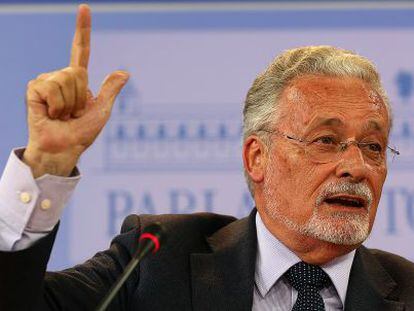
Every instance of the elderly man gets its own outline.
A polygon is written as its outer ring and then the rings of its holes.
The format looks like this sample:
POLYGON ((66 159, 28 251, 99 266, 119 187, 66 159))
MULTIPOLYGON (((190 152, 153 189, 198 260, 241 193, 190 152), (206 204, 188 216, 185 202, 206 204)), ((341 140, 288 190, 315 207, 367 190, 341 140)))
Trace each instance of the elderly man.
POLYGON ((150 223, 158 220, 164 224, 169 240, 156 257, 143 260, 110 306, 111 310, 390 310, 414 310, 414 264, 398 256, 360 246, 371 232, 387 171, 387 152, 399 153, 387 145, 392 121, 390 107, 377 72, 370 61, 349 51, 326 46, 300 48, 287 51, 275 59, 265 71, 257 77, 247 95, 244 112, 244 133, 243 156, 246 177, 256 206, 248 218, 237 220, 232 217, 212 214, 145 216, 130 216, 109 249, 96 255, 86 263, 61 272, 44 274, 56 231, 60 212, 79 178, 75 166, 80 156, 94 140, 108 119, 114 99, 128 79, 127 72, 115 72, 105 80, 97 97, 92 97, 87 86, 87 68, 89 52, 90 10, 83 4, 79 11, 70 67, 42 75, 29 83, 27 93, 29 141, 26 149, 12 152, 0 185, 0 267, 0 310, 93 310, 121 273, 135 251, 138 231, 150 223))

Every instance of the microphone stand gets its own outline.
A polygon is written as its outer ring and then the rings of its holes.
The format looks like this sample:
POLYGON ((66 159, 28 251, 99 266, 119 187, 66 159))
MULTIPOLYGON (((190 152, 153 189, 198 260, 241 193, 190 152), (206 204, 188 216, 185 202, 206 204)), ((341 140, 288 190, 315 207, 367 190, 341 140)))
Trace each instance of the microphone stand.
POLYGON ((144 258, 152 249, 153 254, 157 252, 160 246, 160 240, 161 234, 163 230, 159 223, 154 223, 144 228, 143 232, 139 238, 140 244, 138 249, 130 261, 125 268, 122 274, 111 288, 105 297, 96 309, 96 311, 105 311, 122 286, 136 267, 143 257, 144 258))

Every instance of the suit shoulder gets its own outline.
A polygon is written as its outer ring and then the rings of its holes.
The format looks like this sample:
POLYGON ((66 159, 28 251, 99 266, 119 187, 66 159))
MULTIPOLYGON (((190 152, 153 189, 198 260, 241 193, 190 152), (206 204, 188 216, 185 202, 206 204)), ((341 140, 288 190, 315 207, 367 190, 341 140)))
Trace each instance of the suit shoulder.
POLYGON ((147 214, 139 215, 133 214, 126 217, 122 225, 121 233, 125 233, 133 229, 139 231, 146 226, 151 223, 157 222, 161 223, 164 228, 166 234, 183 237, 186 236, 193 238, 197 236, 210 236, 220 229, 237 220, 238 219, 232 216, 205 212, 206 213, 180 214, 165 214, 155 215, 147 214))
POLYGON ((123 245, 129 252, 133 252, 137 247, 136 239, 143 228, 152 223, 157 222, 161 223, 164 229, 164 233, 168 240, 167 244, 171 247, 179 245, 179 250, 197 250, 201 251, 209 249, 206 243, 206 238, 212 235, 217 231, 238 219, 232 216, 212 213, 194 213, 192 214, 162 214, 158 215, 144 214, 140 215, 132 214, 126 217, 122 225, 121 233, 111 241, 123 245))
POLYGON ((234 222, 237 218, 230 216, 211 213, 195 213, 193 214, 175 214, 153 215, 142 215, 140 216, 142 227, 144 227, 148 224, 154 222, 160 222, 164 228, 165 234, 168 241, 165 249, 167 253, 172 254, 176 257, 184 256, 188 253, 199 252, 210 252, 210 247, 207 242, 207 238, 223 228, 234 222))
POLYGON ((376 249, 369 249, 368 251, 378 260, 385 269, 397 282, 404 283, 409 282, 411 287, 413 287, 412 283, 414 279, 414 263, 410 261, 405 258, 395 254, 380 250, 376 249))
POLYGON ((160 222, 164 226, 167 233, 171 232, 175 234, 180 233, 180 235, 185 234, 196 234, 198 233, 204 236, 208 236, 225 226, 236 220, 236 218, 232 216, 212 213, 195 213, 191 214, 173 214, 151 215, 141 215, 140 217, 142 226, 154 222, 160 222))

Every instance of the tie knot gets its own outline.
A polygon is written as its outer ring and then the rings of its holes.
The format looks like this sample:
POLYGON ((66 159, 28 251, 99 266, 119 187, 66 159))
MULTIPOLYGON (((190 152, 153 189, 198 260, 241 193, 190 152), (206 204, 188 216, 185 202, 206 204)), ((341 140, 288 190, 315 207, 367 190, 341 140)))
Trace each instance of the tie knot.
POLYGON ((293 288, 295 288, 298 292, 310 287, 318 291, 325 287, 329 286, 332 283, 329 277, 319 266, 308 264, 304 262, 299 262, 290 268, 285 274, 285 276, 293 288))

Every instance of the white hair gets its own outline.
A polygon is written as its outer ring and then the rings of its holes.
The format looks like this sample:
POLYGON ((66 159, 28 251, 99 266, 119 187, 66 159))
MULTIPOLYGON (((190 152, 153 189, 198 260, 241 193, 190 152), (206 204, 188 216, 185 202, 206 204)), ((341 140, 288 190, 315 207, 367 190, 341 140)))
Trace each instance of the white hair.
MULTIPOLYGON (((252 134, 258 135, 263 141, 268 148, 270 144, 269 136, 261 130, 266 129, 270 129, 274 126, 278 119, 279 107, 278 101, 282 92, 293 79, 306 75, 322 75, 338 77, 356 77, 368 83, 382 98, 388 112, 391 128, 391 120, 392 116, 388 98, 381 84, 380 77, 373 63, 367 59, 351 51, 329 46, 308 46, 285 51, 274 59, 267 69, 257 76, 247 94, 245 101, 243 113, 243 141, 252 134)), ((250 191, 253 196, 253 183, 246 171, 245 172, 246 179, 250 191)))

